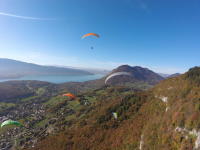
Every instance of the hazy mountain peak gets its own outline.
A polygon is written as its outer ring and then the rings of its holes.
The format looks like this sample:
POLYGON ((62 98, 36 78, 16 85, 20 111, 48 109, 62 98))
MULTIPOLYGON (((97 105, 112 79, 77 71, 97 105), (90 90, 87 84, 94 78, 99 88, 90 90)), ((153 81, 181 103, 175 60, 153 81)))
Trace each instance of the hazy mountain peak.
POLYGON ((15 60, 7 59, 3 59, 0 59, 0 77, 1 79, 10 78, 17 78, 30 75, 89 75, 93 74, 88 72, 89 71, 84 71, 79 69, 65 68, 61 67, 47 66, 38 65, 15 60))

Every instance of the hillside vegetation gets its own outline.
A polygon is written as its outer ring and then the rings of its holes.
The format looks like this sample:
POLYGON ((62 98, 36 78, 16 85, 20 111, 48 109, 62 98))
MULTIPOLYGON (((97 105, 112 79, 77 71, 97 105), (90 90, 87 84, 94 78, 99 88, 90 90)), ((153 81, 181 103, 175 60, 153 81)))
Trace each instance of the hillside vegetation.
POLYGON ((47 145, 51 144, 50 150, 61 149, 70 149, 74 150, 78 149, 83 150, 92 149, 97 150, 104 149, 131 150, 135 149, 152 150, 181 150, 196 149, 200 148, 200 134, 199 130, 200 126, 200 91, 199 80, 200 68, 194 68, 185 74, 178 77, 168 79, 163 81, 150 90, 145 92, 140 92, 126 91, 122 88, 117 89, 109 88, 103 89, 101 95, 97 96, 98 102, 92 105, 93 109, 88 112, 84 112, 82 116, 78 120, 75 119, 73 125, 69 127, 65 126, 66 127, 63 131, 56 135, 52 135, 39 142, 35 149, 46 149, 47 145), (119 117, 116 121, 112 116, 112 112, 118 112, 119 117))
MULTIPOLYGON (((1 132, 2 140, 9 145, 19 149, 36 150, 78 150, 151 150, 185 150, 200 149, 200 82, 199 78, 200 72, 200 68, 196 67, 191 69, 186 73, 182 75, 164 80, 149 90, 142 91, 136 88, 132 88, 128 86, 105 86, 92 90, 86 86, 82 85, 77 93, 76 99, 72 100, 70 98, 61 96, 62 91, 67 93, 68 89, 65 84, 59 86, 60 91, 53 95, 48 95, 44 97, 34 97, 30 100, 26 100, 19 105, 17 104, 8 109, 6 117, 10 116, 11 119, 15 119, 21 121, 27 128, 4 128, 1 132), (118 118, 114 119, 113 112, 118 113, 118 118), (14 137, 8 137, 8 133, 14 137), (82 91, 81 88, 88 89, 82 91)), ((77 85, 77 83, 69 83, 72 85, 77 85)), ((40 88, 38 93, 43 92, 40 88)), ((0 147, 7 147, 1 144, 0 147)))

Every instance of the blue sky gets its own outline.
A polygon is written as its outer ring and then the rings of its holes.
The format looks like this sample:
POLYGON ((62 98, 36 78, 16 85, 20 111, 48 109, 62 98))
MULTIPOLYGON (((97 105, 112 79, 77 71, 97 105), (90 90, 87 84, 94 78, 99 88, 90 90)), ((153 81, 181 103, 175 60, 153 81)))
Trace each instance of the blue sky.
POLYGON ((167 73, 184 72, 191 67, 199 65, 200 49, 200 0, 0 0, 0 44, 1 58, 9 58, 45 65, 61 65, 79 67, 86 67, 111 69, 123 64, 128 64, 133 66, 137 65, 149 68, 157 72, 167 73), (90 32, 98 33, 101 37, 98 39, 92 37, 81 39, 81 36, 90 32), (93 46, 93 51, 89 48, 93 46))

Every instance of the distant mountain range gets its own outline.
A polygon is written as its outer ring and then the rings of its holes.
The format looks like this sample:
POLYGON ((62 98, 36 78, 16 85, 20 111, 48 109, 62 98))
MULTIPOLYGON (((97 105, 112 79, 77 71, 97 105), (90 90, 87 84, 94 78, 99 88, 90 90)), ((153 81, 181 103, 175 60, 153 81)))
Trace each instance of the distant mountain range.
POLYGON ((35 64, 18 61, 9 59, 0 59, 0 79, 11 79, 19 78, 24 76, 33 75, 93 75, 90 72, 78 69, 66 68, 62 67, 48 66, 37 65, 35 64))
POLYGON ((168 74, 158 73, 159 75, 165 78, 169 78, 174 77, 181 75, 180 73, 168 74))
POLYGON ((174 73, 176 74, 172 74, 167 77, 168 78, 176 77, 182 74, 178 73, 174 73))
POLYGON ((166 77, 170 76, 170 74, 160 73, 158 73, 159 75, 165 78, 168 78, 166 77))
MULTIPOLYGON (((89 90, 92 90, 104 87, 105 85, 114 86, 118 85, 123 86, 130 87, 137 90, 142 90, 147 89, 151 87, 160 81, 165 79, 156 73, 146 68, 144 68, 137 66, 133 67, 126 65, 122 65, 112 71, 111 72, 111 73, 100 79, 88 81, 86 82, 70 82, 59 84, 55 84, 46 82, 36 81, 12 81, 4 82, 0 83, 0 102, 3 101, 13 101, 11 102, 16 101, 21 98, 35 95, 35 91, 37 91, 37 89, 47 87, 51 87, 50 90, 45 89, 52 92, 50 92, 51 94, 56 92, 65 90, 76 94, 81 92, 85 92, 89 90), (106 78, 116 72, 127 72, 131 74, 131 76, 116 76, 110 79, 109 80, 106 85, 105 82, 106 78)), ((33 65, 32 63, 31 66, 33 65)))
MULTIPOLYGON (((132 77, 122 77, 124 76, 117 77, 113 80, 117 80, 117 83, 122 82, 128 81, 129 82, 142 81, 147 82, 150 84, 154 84, 161 80, 165 78, 174 77, 180 75, 179 73, 173 74, 172 75, 168 74, 156 73, 146 68, 138 67, 140 66, 131 67, 127 65, 124 65, 120 66, 112 71, 103 69, 87 68, 74 67, 62 66, 47 66, 39 65, 31 63, 28 63, 20 61, 9 59, 0 58, 0 79, 15 79, 26 76, 43 75, 85 75, 100 74, 104 74, 105 76, 116 72, 130 72, 132 75, 132 77), (118 81, 119 77, 121 79, 118 81)), ((109 81, 114 83, 115 81, 111 80, 109 81)))

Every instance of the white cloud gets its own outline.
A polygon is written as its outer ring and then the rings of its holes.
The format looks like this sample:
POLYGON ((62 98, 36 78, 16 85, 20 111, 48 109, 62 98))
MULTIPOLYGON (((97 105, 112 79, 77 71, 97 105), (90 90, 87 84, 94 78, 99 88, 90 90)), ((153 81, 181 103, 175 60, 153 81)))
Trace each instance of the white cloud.
POLYGON ((14 14, 7 13, 3 12, 0 12, 0 15, 3 16, 11 17, 16 18, 27 20, 42 20, 40 21, 49 20, 56 20, 53 18, 42 18, 34 17, 26 16, 22 16, 14 14))

